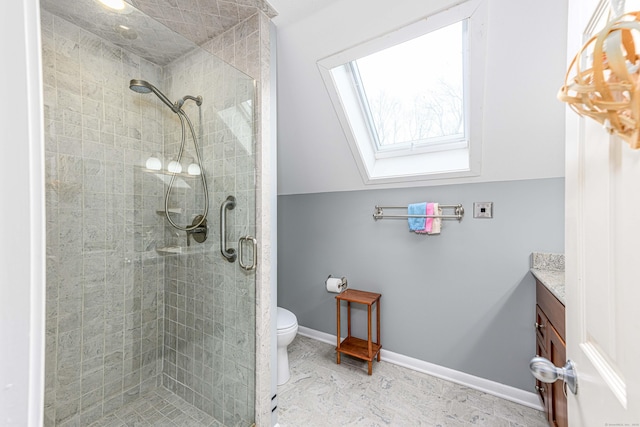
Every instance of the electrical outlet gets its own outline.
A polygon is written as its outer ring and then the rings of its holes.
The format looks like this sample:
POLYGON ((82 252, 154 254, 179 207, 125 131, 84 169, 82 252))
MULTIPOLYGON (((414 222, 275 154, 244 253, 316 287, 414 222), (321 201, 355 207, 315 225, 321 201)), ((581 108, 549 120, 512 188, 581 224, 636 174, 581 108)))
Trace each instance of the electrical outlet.
POLYGON ((493 218, 493 202, 474 202, 474 218, 493 218))

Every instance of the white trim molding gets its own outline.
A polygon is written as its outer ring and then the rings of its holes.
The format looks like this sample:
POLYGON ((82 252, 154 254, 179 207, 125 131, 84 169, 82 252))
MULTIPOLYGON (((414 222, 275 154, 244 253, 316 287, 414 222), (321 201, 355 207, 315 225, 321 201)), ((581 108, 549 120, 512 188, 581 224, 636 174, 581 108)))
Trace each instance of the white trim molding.
MULTIPOLYGON (((517 388, 448 368, 383 349, 381 349, 381 360, 390 363, 461 385, 519 404, 538 410, 543 411, 537 393, 529 392, 517 388)), ((336 344, 336 337, 337 336, 302 326, 299 326, 298 334, 315 340, 334 345, 336 344)))
POLYGON ((3 97, 12 100, 0 106, 0 157, 7 160, 0 169, 0 193, 7 202, 0 214, 0 337, 4 349, 0 353, 0 425, 34 427, 43 425, 44 392, 46 237, 44 170, 44 153, 40 29, 39 0, 3 3, 3 17, 0 41, 0 50, 11 63, 0 70, 3 97))

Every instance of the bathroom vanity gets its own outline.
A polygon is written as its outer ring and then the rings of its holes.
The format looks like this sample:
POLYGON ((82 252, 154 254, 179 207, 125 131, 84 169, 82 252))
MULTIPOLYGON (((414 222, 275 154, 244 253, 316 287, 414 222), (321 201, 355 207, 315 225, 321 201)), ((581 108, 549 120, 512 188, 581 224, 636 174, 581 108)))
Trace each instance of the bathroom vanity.
MULTIPOLYGON (((536 355, 550 360, 555 366, 560 367, 564 366, 566 362, 564 286, 564 256, 551 254, 534 254, 531 272, 536 280, 536 317, 534 326, 536 330, 536 355)), ((546 383, 536 380, 535 388, 545 409, 550 426, 555 427, 567 427, 567 400, 563 388, 562 380, 554 383, 546 383)))

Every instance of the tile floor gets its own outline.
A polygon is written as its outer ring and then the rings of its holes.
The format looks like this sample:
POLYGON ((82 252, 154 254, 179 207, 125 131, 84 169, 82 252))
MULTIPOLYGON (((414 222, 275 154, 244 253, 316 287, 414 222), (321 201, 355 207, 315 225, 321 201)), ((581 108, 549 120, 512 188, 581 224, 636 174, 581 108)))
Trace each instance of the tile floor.
POLYGON ((289 347, 291 376, 289 382, 278 388, 278 419, 281 427, 317 426, 321 427, 338 426, 434 426, 548 427, 542 412, 437 378, 385 362, 374 362, 372 376, 367 375, 366 363, 344 355, 340 366, 335 364, 335 346, 298 335, 289 347))
MULTIPOLYGON (((280 427, 407 426, 446 427, 472 426, 509 427, 548 427, 542 412, 520 405, 462 386, 382 361, 374 363, 372 376, 367 375, 365 362, 343 355, 341 366, 335 365, 335 346, 298 335, 289 347, 291 377, 288 383, 278 387, 278 418, 280 427)), ((117 412, 94 423, 90 427, 172 426, 191 427, 224 427, 220 423, 164 388, 159 388, 120 408, 117 412)))
POLYGON ((161 387, 147 394, 124 406, 114 413, 93 423, 90 427, 164 427, 222 427, 223 425, 207 414, 199 410, 165 388, 161 387))

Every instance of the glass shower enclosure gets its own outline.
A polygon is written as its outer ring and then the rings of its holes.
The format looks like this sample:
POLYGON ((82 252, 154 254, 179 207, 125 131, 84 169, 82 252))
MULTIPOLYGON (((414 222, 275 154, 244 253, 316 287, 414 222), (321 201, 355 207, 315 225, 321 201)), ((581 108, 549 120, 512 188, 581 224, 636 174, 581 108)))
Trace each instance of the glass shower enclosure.
POLYGON ((127 4, 126 12, 109 11, 94 0, 42 0, 41 5, 45 132, 47 236, 46 343, 45 426, 89 425, 161 390, 215 418, 222 425, 251 425, 254 420, 255 390, 255 324, 256 289, 254 240, 256 223, 256 171, 254 123, 255 81, 127 4), (148 81, 166 98, 128 88, 132 79, 148 81), (175 110, 183 111, 193 125, 193 133, 187 125, 183 149, 181 116, 175 110), (187 231, 172 226, 166 215, 179 227, 195 227, 187 231), (233 263, 222 254, 236 252, 233 263), (223 205, 230 195, 234 197, 234 205, 223 205), (206 223, 199 217, 208 208, 206 223), (201 95, 201 106, 194 100, 201 95))

